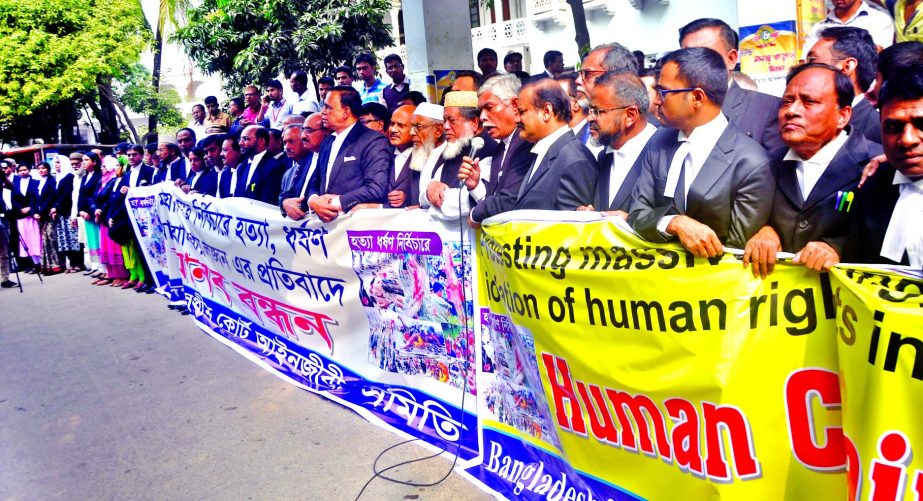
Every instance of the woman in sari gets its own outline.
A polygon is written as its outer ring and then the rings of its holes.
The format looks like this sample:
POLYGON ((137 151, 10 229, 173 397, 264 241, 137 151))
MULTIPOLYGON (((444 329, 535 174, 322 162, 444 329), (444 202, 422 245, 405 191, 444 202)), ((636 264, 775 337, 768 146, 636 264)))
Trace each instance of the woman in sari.
MULTIPOLYGON (((107 214, 107 222, 110 239, 120 245, 124 264, 129 274, 129 280, 122 285, 123 289, 137 289, 143 286, 146 277, 142 261, 143 257, 138 249, 134 235, 125 201, 130 182, 132 168, 129 163, 120 161, 121 174, 109 198, 107 214)), ((135 168, 142 169, 141 165, 135 168)))
POLYGON ((38 181, 31 177, 29 165, 23 163, 18 166, 17 171, 18 177, 13 180, 14 187, 11 198, 14 215, 17 219, 17 226, 19 238, 20 257, 31 259, 32 266, 27 273, 37 273, 41 262, 41 234, 38 220, 34 217, 36 213, 36 202, 38 181))
POLYGON ((46 275, 59 274, 62 270, 58 258, 55 224, 51 217, 51 212, 55 204, 56 186, 55 179, 50 175, 51 167, 47 162, 41 162, 37 169, 39 176, 36 192, 36 204, 34 217, 40 226, 42 238, 41 261, 42 273, 46 275))
POLYGON ((78 215, 83 222, 87 248, 90 258, 90 276, 99 272, 99 226, 94 217, 96 209, 95 194, 99 186, 102 175, 99 171, 101 164, 100 158, 96 153, 88 152, 83 156, 82 166, 85 174, 80 184, 77 206, 78 215))
POLYGON ((50 214, 55 229, 58 258, 61 267, 65 267, 69 258, 70 266, 65 272, 70 273, 82 271, 83 267, 83 254, 78 240, 76 219, 72 215, 75 204, 74 187, 75 178, 69 157, 62 155, 57 155, 54 162, 56 172, 55 183, 55 199, 50 214))
POLYGON ((96 195, 96 203, 95 218, 99 225, 99 241, 100 245, 99 256, 101 267, 104 267, 105 274, 92 283, 96 285, 110 285, 114 287, 122 287, 130 276, 124 265, 121 246, 110 237, 108 223, 109 219, 110 203, 113 193, 120 189, 120 175, 123 165, 114 157, 108 156, 103 159, 102 177, 96 195))

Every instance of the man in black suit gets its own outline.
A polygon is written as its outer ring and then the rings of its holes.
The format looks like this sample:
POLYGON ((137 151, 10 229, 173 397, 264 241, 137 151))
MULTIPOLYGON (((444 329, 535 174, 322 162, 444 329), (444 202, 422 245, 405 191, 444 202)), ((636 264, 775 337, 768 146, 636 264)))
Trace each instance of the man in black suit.
POLYGON ((288 194, 292 192, 295 188, 296 178, 310 166, 310 151, 306 149, 302 138, 303 132, 303 128, 301 124, 296 123, 287 125, 282 132, 282 141, 283 152, 286 158, 286 166, 282 180, 281 191, 278 202, 284 215, 285 211, 282 205, 288 194))
MULTIPOLYGON (((783 146, 778 127, 778 111, 780 104, 779 98, 761 92, 743 89, 735 82, 731 81, 723 100, 722 111, 730 123, 743 133, 759 142, 768 152, 783 146)), ((706 47, 716 51, 723 57, 728 73, 734 71, 738 62, 738 34, 726 23, 718 19, 705 18, 693 21, 680 29, 680 44, 681 48, 698 47, 706 47)))
POLYGON ((754 275, 765 277, 773 271, 777 251, 796 253, 793 262, 818 271, 827 270, 837 263, 850 226, 852 212, 848 210, 850 197, 854 196, 864 165, 873 157, 882 153, 880 146, 869 141, 859 132, 845 130, 850 120, 853 86, 848 77, 835 67, 817 63, 810 63, 793 69, 789 74, 779 114, 782 137, 787 147, 771 153, 776 169, 776 188, 769 224, 760 229, 747 243, 743 260, 745 266, 752 265, 754 275))
POLYGON ((238 168, 235 191, 235 196, 248 198, 261 201, 265 203, 275 205, 278 201, 285 165, 276 161, 268 151, 270 137, 268 129, 258 125, 252 125, 243 130, 239 141, 242 156, 247 160, 238 168))
POLYGON ((313 174, 317 169, 319 152, 330 131, 324 127, 321 113, 317 112, 308 116, 302 128, 301 140, 304 156, 300 163, 300 165, 292 175, 292 182, 280 196, 280 207, 284 215, 295 220, 301 220, 306 213, 301 207, 306 207, 305 201, 313 174))
POLYGON ((535 82, 544 79, 552 79, 564 71, 563 55, 560 51, 554 50, 548 50, 543 56, 543 61, 544 71, 540 73, 531 76, 530 81, 535 82))
POLYGON ((659 129, 651 139, 642 164, 642 171, 632 196, 629 224, 645 239, 656 242, 677 239, 689 251, 699 257, 713 257, 723 254, 723 245, 740 248, 768 221, 775 183, 767 153, 760 145, 730 124, 721 112, 721 105, 727 89, 728 74, 721 55, 708 48, 687 48, 666 55, 656 88, 659 94, 654 98, 658 113, 668 128, 659 129))
POLYGON ((241 154, 238 139, 232 135, 226 136, 221 145, 220 156, 223 168, 218 177, 218 198, 227 198, 235 196, 240 159, 241 154))
POLYGON ((583 144, 576 138, 568 125, 570 118, 570 100, 559 84, 551 80, 543 80, 526 85, 519 93, 518 107, 522 138, 535 143, 531 150, 536 157, 526 174, 513 206, 514 210, 530 209, 571 211, 579 207, 591 204, 597 179, 596 161, 583 144))
POLYGON ((329 90, 323 106, 322 116, 325 127, 333 131, 333 135, 327 138, 319 153, 317 168, 312 177, 306 204, 324 221, 330 222, 343 212, 348 212, 361 203, 381 203, 385 202, 389 168, 393 157, 387 140, 383 135, 357 123, 361 110, 361 98, 355 88, 344 86, 335 86, 329 90))
POLYGON ((478 105, 482 127, 497 144, 497 149, 494 153, 488 180, 482 179, 479 162, 475 159, 465 159, 459 170, 459 178, 464 179, 473 199, 476 203, 469 214, 469 225, 475 227, 487 218, 513 209, 522 182, 535 157, 530 151, 533 145, 520 137, 518 106, 521 81, 514 75, 500 75, 487 80, 478 91, 478 105))
POLYGON ((598 154, 598 180, 592 205, 579 208, 585 210, 597 210, 607 215, 620 217, 627 221, 632 192, 640 174, 642 161, 647 144, 657 129, 646 121, 645 113, 649 106, 649 96, 645 84, 637 77, 629 73, 621 74, 608 73, 596 80, 590 100, 589 115, 589 124, 594 143, 606 148, 598 154))
POLYGON ((878 55, 875 43, 868 31, 859 28, 843 26, 825 28, 820 34, 821 38, 813 45, 806 57, 807 62, 815 62, 831 65, 843 72, 849 79, 854 89, 855 96, 852 103, 852 117, 849 123, 852 127, 852 131, 860 133, 873 142, 881 144, 880 115, 864 96, 875 80, 878 62, 878 55))
POLYGON ((393 161, 389 174, 387 200, 385 207, 400 208, 419 205, 419 172, 411 169, 410 164, 413 143, 411 135, 411 119, 414 112, 415 106, 411 105, 404 105, 395 109, 392 115, 388 130, 389 143, 394 149, 393 161))
POLYGON ((123 174, 123 185, 121 189, 123 194, 127 193, 129 188, 152 184, 154 173, 154 169, 143 164, 144 148, 140 145, 131 145, 128 149, 126 154, 130 165, 130 169, 127 173, 123 174))
POLYGON ((918 270, 923 268, 923 225, 919 222, 923 211, 923 111, 923 65, 917 65, 887 80, 879 94, 879 103, 881 112, 883 146, 887 160, 859 191, 852 205, 853 224, 843 252, 843 261, 857 263, 907 264, 918 270))
POLYGON ((185 163, 185 159, 181 156, 179 148, 174 142, 163 141, 158 144, 156 152, 159 161, 158 168, 153 177, 153 183, 156 184, 165 181, 169 181, 174 182, 185 179, 186 175, 185 163))
POLYGON ((203 148, 195 147, 188 154, 188 158, 190 165, 190 172, 185 181, 181 186, 184 192, 188 193, 193 192, 205 195, 216 196, 218 185, 217 174, 206 166, 206 154, 203 148))

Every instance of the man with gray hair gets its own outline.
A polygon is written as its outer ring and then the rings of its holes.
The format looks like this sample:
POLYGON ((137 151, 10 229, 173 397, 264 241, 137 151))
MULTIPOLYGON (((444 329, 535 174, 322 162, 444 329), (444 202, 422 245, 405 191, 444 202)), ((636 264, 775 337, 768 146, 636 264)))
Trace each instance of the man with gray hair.
POLYGON ((649 106, 649 97, 646 86, 637 76, 628 73, 624 74, 607 73, 597 79, 591 95, 588 117, 592 142, 606 149, 598 155, 598 179, 593 204, 577 210, 597 210, 607 215, 620 217, 627 221, 632 192, 640 174, 642 161, 647 149, 647 145, 657 129, 646 120, 645 113, 649 106))
POLYGON ((607 72, 618 73, 629 73, 637 75, 639 71, 637 59, 628 49, 618 43, 602 44, 596 47, 584 57, 576 82, 579 91, 583 92, 586 96, 590 96, 596 79, 607 72))
POLYGON ((518 97, 521 87, 521 80, 514 75, 507 74, 490 78, 478 90, 478 105, 482 127, 493 140, 497 141, 497 149, 494 153, 489 175, 486 181, 481 176, 479 162, 475 159, 466 159, 459 170, 459 178, 463 179, 477 205, 470 211, 469 222, 473 227, 489 217, 512 209, 523 179, 534 158, 530 150, 534 145, 520 137, 518 106, 518 97))

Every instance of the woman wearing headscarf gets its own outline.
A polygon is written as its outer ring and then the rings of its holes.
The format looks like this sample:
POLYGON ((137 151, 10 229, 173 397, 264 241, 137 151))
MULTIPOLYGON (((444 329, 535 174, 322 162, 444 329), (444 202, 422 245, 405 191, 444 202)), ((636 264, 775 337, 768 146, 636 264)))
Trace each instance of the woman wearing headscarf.
POLYGON ((33 217, 36 213, 36 192, 38 181, 31 177, 29 165, 23 163, 17 167, 17 176, 13 181, 14 188, 12 195, 12 200, 13 213, 17 219, 17 226, 19 238, 20 257, 31 259, 32 267, 27 273, 37 273, 41 260, 41 235, 38 220, 33 217))
POLYGON ((78 239, 76 227, 76 219, 72 217, 74 206, 74 186, 75 176, 68 156, 62 155, 56 155, 54 165, 56 171, 55 182, 55 195, 50 214, 55 230, 58 258, 60 266, 65 267, 69 258, 71 266, 65 271, 69 273, 79 272, 83 267, 83 256, 78 239))
POLYGON ((47 275, 59 274, 62 270, 58 258, 55 225, 51 217, 51 212, 54 206, 56 192, 55 179, 50 175, 52 167, 46 162, 41 162, 36 170, 38 171, 38 185, 36 191, 36 204, 34 217, 40 225, 42 240, 41 258, 42 272, 47 275))
POLYGON ((121 246, 110 237, 108 224, 109 218, 110 204, 114 192, 118 192, 120 187, 122 165, 116 157, 108 156, 103 159, 102 177, 96 195, 96 205, 95 218, 99 224, 100 238, 100 262, 105 274, 92 283, 96 285, 111 285, 115 287, 122 287, 130 276, 124 265, 121 246))
MULTIPOLYGON (((144 285, 145 274, 142 262, 143 258, 140 253, 134 240, 134 234, 125 201, 130 182, 132 168, 127 159, 123 163, 120 157, 120 175, 109 198, 107 223, 109 230, 109 237, 121 247, 124 266, 129 272, 129 280, 122 285, 122 289, 138 288, 144 285)), ((141 164, 134 168, 143 169, 141 164)), ((112 286, 116 286, 116 281, 112 286)))
POLYGON ((99 238, 99 226, 94 217, 96 210, 95 194, 99 186, 102 175, 99 171, 101 166, 101 159, 95 152, 88 152, 83 155, 82 165, 85 173, 79 187, 77 207, 78 215, 83 222, 87 248, 90 258, 90 275, 99 272, 99 262, 98 258, 100 245, 99 238))

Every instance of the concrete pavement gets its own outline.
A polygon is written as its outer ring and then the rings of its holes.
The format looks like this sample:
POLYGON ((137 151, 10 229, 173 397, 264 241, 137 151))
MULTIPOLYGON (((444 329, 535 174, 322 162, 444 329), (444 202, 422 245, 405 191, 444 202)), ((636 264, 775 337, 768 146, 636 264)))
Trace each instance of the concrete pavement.
MULTIPOLYGON (((157 296, 89 285, 89 278, 78 274, 47 277, 42 285, 35 276, 21 275, 26 290, 0 289, 0 500, 109 499, 168 499, 175 500, 292 499, 353 500, 372 473, 372 464, 379 452, 403 439, 376 427, 345 408, 297 388, 256 366, 195 327, 190 319, 167 310, 165 301, 157 296)), ((362 500, 492 499, 454 472, 444 483, 430 489, 404 486, 376 479, 363 494, 362 500)), ((451 462, 439 458, 399 468, 390 475, 417 482, 430 482, 443 477, 451 462)), ((416 445, 401 447, 380 463, 386 465, 432 454, 416 445)))

